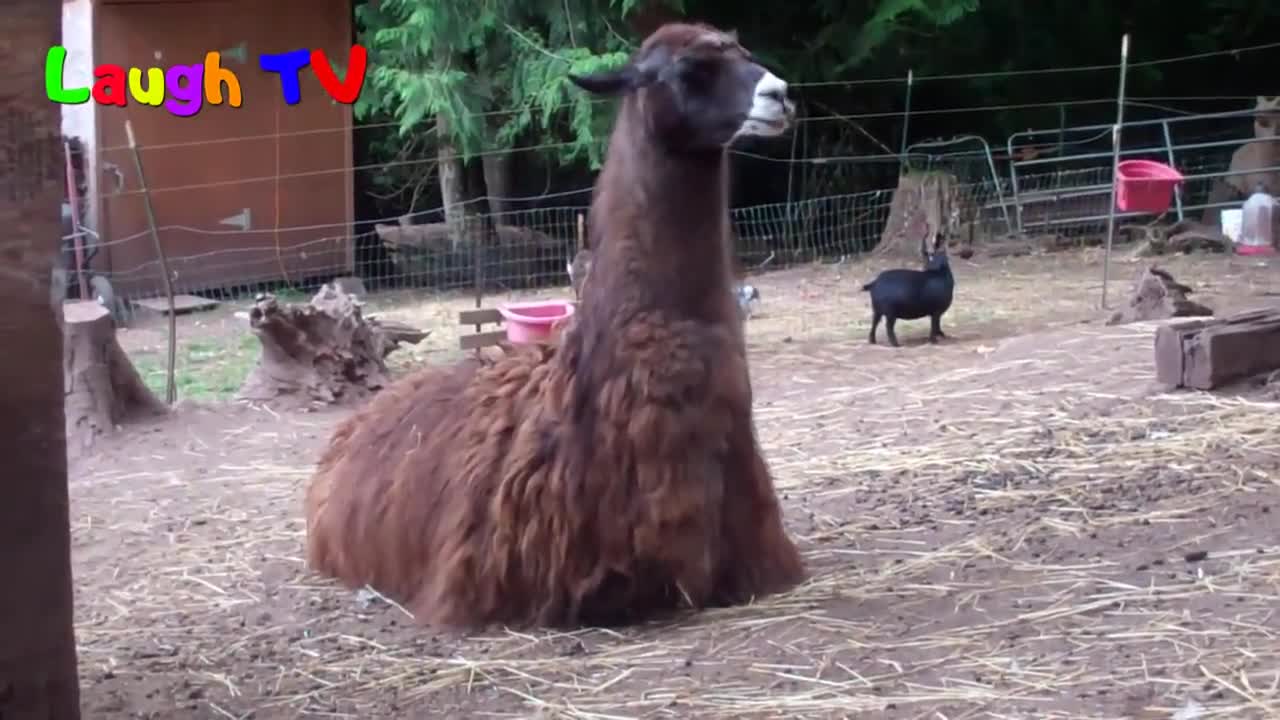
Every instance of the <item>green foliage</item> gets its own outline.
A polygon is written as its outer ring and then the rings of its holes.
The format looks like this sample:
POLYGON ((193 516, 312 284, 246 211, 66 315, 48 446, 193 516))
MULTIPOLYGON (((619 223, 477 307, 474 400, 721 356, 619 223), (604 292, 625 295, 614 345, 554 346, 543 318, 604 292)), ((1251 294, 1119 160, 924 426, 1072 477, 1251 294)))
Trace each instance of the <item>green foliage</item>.
POLYGON ((979 0, 881 0, 874 12, 848 41, 844 48, 847 53, 847 58, 832 69, 838 75, 865 62, 871 55, 885 47, 898 35, 907 32, 919 32, 921 26, 934 29, 951 25, 978 9, 979 0))
MULTIPOLYGON (((625 61, 638 39, 626 37, 628 16, 642 6, 641 0, 496 0, 479 4, 457 0, 366 0, 357 7, 357 19, 372 59, 366 89, 355 107, 359 118, 390 117, 397 123, 401 136, 421 133, 425 125, 443 117, 448 134, 465 158, 522 145, 559 145, 554 154, 561 165, 585 160, 594 168, 601 162, 612 105, 595 100, 568 82, 569 73, 584 74, 612 68, 625 61)), ((862 65, 905 32, 931 30, 954 22, 977 9, 978 0, 819 0, 813 5, 732 5, 716 0, 686 3, 676 0, 664 4, 676 11, 747 31, 759 57, 807 79, 843 77, 848 69, 862 65)))
POLYGON ((499 147, 509 147, 528 130, 535 129, 549 142, 560 140, 569 144, 556 149, 560 162, 566 164, 586 157, 594 168, 602 161, 603 146, 610 117, 608 104, 600 103, 568 81, 568 74, 586 74, 614 68, 626 61, 628 54, 620 49, 598 53, 584 47, 561 47, 552 51, 535 28, 511 29, 511 34, 516 38, 509 67, 517 69, 506 74, 507 106, 514 109, 499 125, 494 135, 494 144, 499 147))
POLYGON ((386 115, 397 121, 401 135, 420 131, 425 120, 444 118, 449 135, 465 158, 522 144, 568 143, 558 154, 562 163, 585 157, 595 166, 600 160, 607 116, 601 106, 566 80, 569 73, 588 73, 617 66, 627 59, 627 41, 611 29, 611 22, 621 24, 638 0, 505 0, 480 4, 458 0, 383 0, 359 4, 356 11, 363 41, 371 52, 367 88, 354 108, 360 119, 386 115))
MULTIPOLYGON (((912 89, 911 139, 977 133, 996 144, 1018 129, 1107 122, 1115 108, 1103 103, 1072 103, 1114 96, 1117 74, 1113 71, 1002 75, 998 72, 1117 63, 1121 34, 1132 35, 1128 93, 1134 97, 1271 93, 1263 53, 1183 63, 1149 64, 1145 60, 1268 42, 1280 18, 1280 4, 1248 0, 1207 0, 1175 12, 1156 0, 1041 0, 814 0, 810 3, 722 0, 490 0, 468 3, 455 0, 362 0, 358 10, 361 39, 371 51, 370 75, 356 109, 361 120, 393 120, 400 133, 378 138, 371 131, 357 136, 363 148, 375 143, 374 160, 395 161, 377 172, 375 190, 419 194, 434 154, 435 122, 467 157, 508 148, 552 144, 539 157, 565 164, 599 166, 614 103, 596 101, 567 81, 568 73, 589 73, 617 66, 637 44, 632 15, 654 18, 665 5, 681 16, 736 29, 755 54, 796 84, 803 114, 829 116, 802 126, 797 153, 849 155, 879 152, 899 145, 904 88, 901 84, 845 85, 840 82, 904 76, 910 68, 918 78, 955 73, 993 73, 969 80, 920 80, 912 89), (943 114, 939 109, 1041 103, 1041 108, 943 114)), ((875 169, 848 163, 849 184, 861 183, 875 169)), ((1191 112, 1225 108, 1202 104, 1175 103, 1191 112)))
POLYGON ((856 69, 873 74, 905 74, 902 60, 916 46, 926 50, 941 30, 975 13, 979 7, 979 0, 816 0, 811 3, 739 3, 734 0, 700 0, 690 13, 741 30, 759 56, 785 69, 788 75, 809 82, 849 79, 849 72, 856 69))

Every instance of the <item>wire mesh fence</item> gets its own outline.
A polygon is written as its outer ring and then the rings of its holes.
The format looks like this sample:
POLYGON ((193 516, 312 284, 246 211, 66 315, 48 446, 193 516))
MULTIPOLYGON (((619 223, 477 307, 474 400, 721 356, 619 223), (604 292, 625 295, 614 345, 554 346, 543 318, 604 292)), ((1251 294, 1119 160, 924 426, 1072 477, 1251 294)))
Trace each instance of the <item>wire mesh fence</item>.
MULTIPOLYGON (((590 190, 582 189, 536 198, 475 199, 450 208, 419 211, 401 217, 262 228, 256 226, 233 229, 167 223, 155 229, 166 252, 173 290, 243 307, 260 291, 291 292, 301 299, 337 276, 359 277, 378 309, 433 330, 430 350, 457 352, 457 311, 513 298, 571 295, 567 268, 584 237, 590 190), (490 204, 514 209, 489 213, 490 204)), ((798 166, 823 170, 862 164, 896 164, 903 176, 933 174, 948 177, 951 199, 947 230, 955 241, 981 246, 1009 241, 1066 247, 1101 243, 1106 231, 1112 181, 1110 125, 1025 130, 996 145, 974 134, 914 143, 900 155, 764 158, 790 173, 798 166)), ((894 216, 910 203, 901 197, 902 176, 857 192, 810 193, 822 183, 802 183, 787 201, 735 207, 731 213, 736 254, 742 268, 761 291, 763 308, 748 335, 758 341, 848 333, 846 311, 861 302, 859 290, 872 271, 852 264, 902 228, 894 216)), ((1194 219, 1216 224, 1218 210, 1237 205, 1248 183, 1280 177, 1274 138, 1255 138, 1248 111, 1133 121, 1124 128, 1121 158, 1149 158, 1173 164, 1187 177, 1164 220, 1194 219), (1233 155, 1249 142, 1267 147, 1246 170, 1229 171, 1233 155)), ((164 295, 164 281, 150 230, 114 237, 84 226, 64 226, 64 248, 79 239, 83 260, 75 261, 68 248, 67 267, 78 261, 95 280, 93 289, 127 326, 137 302, 164 295)), ((1121 220, 1150 222, 1154 217, 1121 214, 1121 220)), ((116 192, 137 196, 139 192, 120 181, 116 192)), ((157 175, 158 193, 169 179, 157 175)))

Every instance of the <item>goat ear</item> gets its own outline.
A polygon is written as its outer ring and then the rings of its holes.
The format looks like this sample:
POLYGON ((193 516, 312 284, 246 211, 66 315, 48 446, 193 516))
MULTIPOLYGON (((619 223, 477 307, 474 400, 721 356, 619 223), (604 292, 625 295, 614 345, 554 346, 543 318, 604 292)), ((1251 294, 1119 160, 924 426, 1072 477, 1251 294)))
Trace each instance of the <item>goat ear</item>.
POLYGON ((569 74, 568 79, 578 87, 594 95, 609 96, 621 95, 634 90, 642 85, 642 75, 633 64, 629 63, 617 69, 584 75, 569 74))

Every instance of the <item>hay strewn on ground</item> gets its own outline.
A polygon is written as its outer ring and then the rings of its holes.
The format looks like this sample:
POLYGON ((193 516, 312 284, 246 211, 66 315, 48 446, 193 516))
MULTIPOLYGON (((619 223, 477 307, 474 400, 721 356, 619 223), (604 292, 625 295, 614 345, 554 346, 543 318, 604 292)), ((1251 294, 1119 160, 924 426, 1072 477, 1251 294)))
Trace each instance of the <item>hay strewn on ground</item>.
MULTIPOLYGON (((961 265, 956 310, 943 324, 953 339, 936 347, 921 345, 928 323, 904 324, 901 350, 866 345, 868 314, 856 288, 872 271, 860 266, 786 271, 757 279, 765 302, 750 326, 760 434, 814 577, 797 591, 747 607, 708 612, 620 632, 509 633, 463 638, 415 629, 402 611, 371 593, 347 593, 309 575, 302 567, 301 489, 337 415, 330 411, 284 415, 244 406, 185 407, 178 421, 137 431, 74 472, 72 490, 78 610, 86 712, 91 717, 949 718, 1259 718, 1280 716, 1280 533, 1280 435, 1273 427, 1280 404, 1259 394, 1164 393, 1151 385, 1151 324, 1105 327, 1095 304, 1098 269, 1075 257, 961 265)), ((1214 307, 1267 304, 1273 269, 1218 258, 1166 264, 1214 307)), ((435 314, 452 327, 457 308, 408 304, 385 314, 417 325, 435 314)))

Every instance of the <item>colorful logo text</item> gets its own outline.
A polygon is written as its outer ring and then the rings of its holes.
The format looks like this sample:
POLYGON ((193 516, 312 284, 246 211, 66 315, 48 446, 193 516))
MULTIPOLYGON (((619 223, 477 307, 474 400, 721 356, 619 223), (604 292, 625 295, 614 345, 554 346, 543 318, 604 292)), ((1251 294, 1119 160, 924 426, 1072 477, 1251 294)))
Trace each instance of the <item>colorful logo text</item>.
MULTIPOLYGON (((67 55, 66 47, 57 44, 48 50, 45 69, 46 91, 50 100, 64 104, 83 104, 91 98, 101 105, 127 106, 127 96, 141 104, 164 108, 177 117, 193 117, 206 105, 227 105, 238 109, 243 103, 240 81, 234 71, 222 66, 222 54, 215 51, 207 52, 203 63, 172 66, 166 69, 151 67, 144 72, 141 68, 107 64, 95 66, 93 87, 65 87, 63 71, 67 55)), ((350 105, 359 97, 367 70, 367 49, 356 44, 350 50, 346 79, 339 79, 323 50, 300 49, 278 54, 261 54, 257 63, 262 71, 277 74, 285 103, 293 106, 301 101, 300 72, 309 66, 328 95, 336 102, 350 105)))

